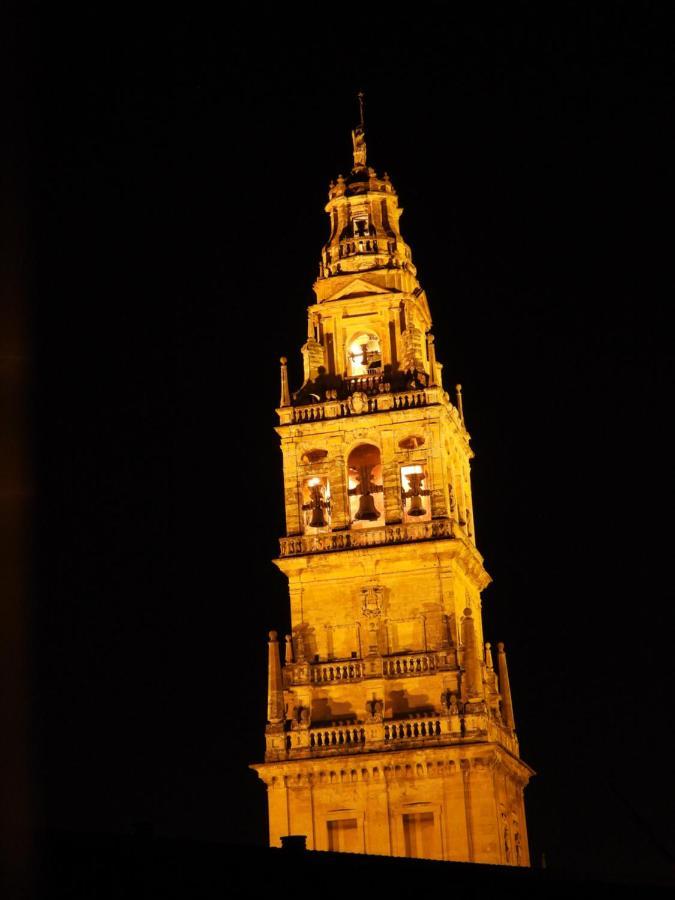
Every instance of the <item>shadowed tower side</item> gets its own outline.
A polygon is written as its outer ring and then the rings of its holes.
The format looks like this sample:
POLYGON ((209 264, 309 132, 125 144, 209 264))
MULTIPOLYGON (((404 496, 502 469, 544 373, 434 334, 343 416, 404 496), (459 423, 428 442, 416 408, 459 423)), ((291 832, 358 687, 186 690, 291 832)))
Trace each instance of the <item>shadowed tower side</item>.
POLYGON ((398 223, 402 213, 391 179, 368 166, 361 96, 361 121, 353 132, 353 169, 330 184, 327 207, 331 233, 322 251, 303 347, 304 382, 294 395, 289 389, 285 357, 281 361, 281 402, 278 411, 284 478, 286 529, 276 563, 289 581, 292 634, 286 637, 283 667, 276 632, 270 632, 265 762, 253 766, 267 786, 271 845, 278 846, 283 835, 305 834, 308 848, 527 866, 529 862, 523 791, 533 771, 520 759, 503 644, 498 644, 498 671, 494 669, 491 646, 483 641, 481 593, 490 580, 476 546, 470 475, 471 449, 458 385, 454 403, 442 385, 442 365, 437 361, 429 305, 398 223))

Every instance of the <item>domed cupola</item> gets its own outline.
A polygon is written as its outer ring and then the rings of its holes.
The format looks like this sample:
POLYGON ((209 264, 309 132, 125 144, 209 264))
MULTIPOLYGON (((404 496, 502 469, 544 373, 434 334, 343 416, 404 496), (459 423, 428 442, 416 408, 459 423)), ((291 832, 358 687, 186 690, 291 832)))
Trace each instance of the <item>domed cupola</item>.
POLYGON ((363 93, 359 95, 360 109, 360 122, 352 131, 353 166, 347 178, 341 175, 329 184, 329 201, 326 208, 331 220, 330 236, 323 249, 319 279, 335 278, 346 274, 398 270, 415 278, 416 274, 410 249, 401 236, 398 225, 403 210, 399 208, 397 194, 387 173, 380 178, 373 166, 368 166, 363 113, 363 93))

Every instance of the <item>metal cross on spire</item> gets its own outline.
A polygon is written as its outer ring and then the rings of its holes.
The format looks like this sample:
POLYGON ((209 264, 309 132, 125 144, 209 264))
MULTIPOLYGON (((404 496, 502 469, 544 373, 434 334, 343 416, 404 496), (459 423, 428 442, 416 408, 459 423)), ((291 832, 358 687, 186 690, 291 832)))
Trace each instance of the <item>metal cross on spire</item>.
POLYGON ((357 95, 359 101, 360 115, 360 125, 361 129, 364 129, 364 98, 365 96, 363 91, 359 91, 357 95))

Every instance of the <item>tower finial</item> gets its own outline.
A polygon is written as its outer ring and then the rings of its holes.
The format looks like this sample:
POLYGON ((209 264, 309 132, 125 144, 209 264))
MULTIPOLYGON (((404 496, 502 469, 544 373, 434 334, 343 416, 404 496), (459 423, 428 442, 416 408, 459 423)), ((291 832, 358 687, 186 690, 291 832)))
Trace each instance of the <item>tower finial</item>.
POLYGON ((288 382, 287 361, 287 357, 281 357, 280 359, 281 371, 281 388, 280 407, 287 407, 291 405, 289 386, 288 382))
POLYGON ((365 136, 364 113, 364 93, 360 90, 358 94, 360 113, 360 123, 352 132, 354 166, 354 170, 366 169, 366 147, 365 136))

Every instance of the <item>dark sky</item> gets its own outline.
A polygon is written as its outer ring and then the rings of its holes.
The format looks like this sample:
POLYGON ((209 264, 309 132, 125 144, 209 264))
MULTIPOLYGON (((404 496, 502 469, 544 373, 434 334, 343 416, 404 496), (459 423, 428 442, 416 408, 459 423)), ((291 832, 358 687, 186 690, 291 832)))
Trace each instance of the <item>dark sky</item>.
POLYGON ((271 563, 283 530, 281 459, 274 430, 280 354, 289 355, 292 387, 298 388, 305 313, 326 232, 327 182, 349 168, 357 89, 365 90, 369 164, 389 172, 406 211, 401 224, 429 299, 447 386, 461 380, 474 451, 473 480, 478 543, 494 582, 483 596, 486 639, 506 641, 522 755, 538 773, 526 794, 533 860, 603 875, 663 878, 674 869, 671 518, 672 339, 668 325, 673 280, 666 274, 672 211, 665 198, 673 158, 665 140, 672 118, 671 27, 662 4, 541 4, 517 4, 465 13, 431 2, 417 12, 371 7, 325 15, 257 9, 235 22, 225 10, 146 14, 96 4, 72 17, 38 23, 28 130, 36 504, 32 738, 38 819, 53 828, 119 832, 148 821, 160 834, 264 843, 265 792, 246 765, 263 757, 267 629, 288 630, 286 582, 271 563))

